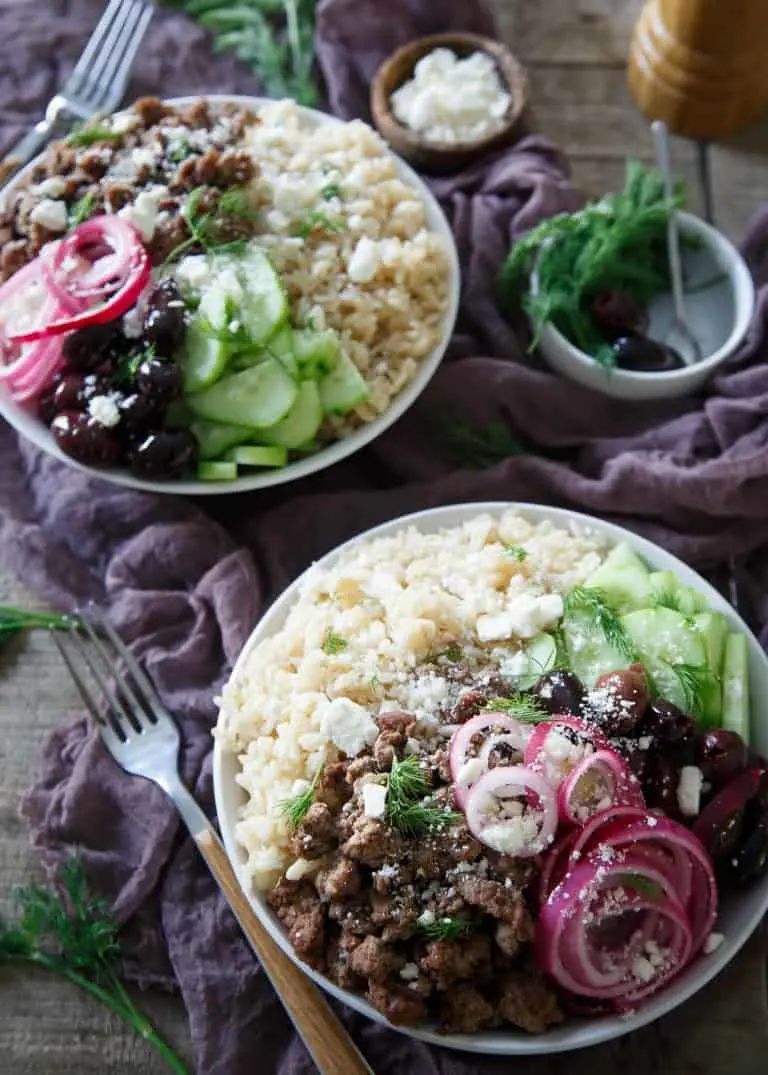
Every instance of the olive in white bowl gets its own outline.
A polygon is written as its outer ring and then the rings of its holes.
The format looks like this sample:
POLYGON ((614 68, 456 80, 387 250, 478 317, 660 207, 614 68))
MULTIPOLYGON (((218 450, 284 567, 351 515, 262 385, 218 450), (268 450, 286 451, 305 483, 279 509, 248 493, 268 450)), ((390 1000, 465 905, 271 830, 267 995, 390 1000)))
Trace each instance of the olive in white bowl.
MULTIPOLYGON (((722 363, 730 357, 745 337, 755 306, 755 288, 746 264, 732 243, 714 227, 689 213, 678 212, 680 235, 695 240, 695 245, 683 243, 681 251, 685 284, 685 306, 688 325, 701 347, 703 359, 688 365, 670 358, 663 345, 673 322, 672 293, 663 291, 650 302, 642 336, 627 335, 620 346, 626 345, 626 363, 618 353, 616 366, 608 367, 574 345, 550 322, 540 327, 539 348, 548 365, 557 372, 589 388, 615 398, 630 400, 646 400, 678 397, 699 391, 722 363), (621 368, 625 365, 646 365, 650 368, 621 368)), ((537 282, 535 269, 531 279, 531 290, 535 295, 537 282)))

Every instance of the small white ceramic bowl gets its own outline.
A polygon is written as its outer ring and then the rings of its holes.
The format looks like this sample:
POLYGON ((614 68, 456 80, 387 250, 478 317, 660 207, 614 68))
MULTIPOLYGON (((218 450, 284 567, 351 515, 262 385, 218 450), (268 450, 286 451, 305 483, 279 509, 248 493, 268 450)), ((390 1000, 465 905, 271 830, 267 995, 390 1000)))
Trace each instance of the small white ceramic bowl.
MULTIPOLYGON (((476 1053, 503 1055, 537 1055, 574 1050, 616 1038, 640 1028, 667 1013, 693 995, 727 965, 755 929, 768 909, 768 872, 747 890, 724 899, 716 927, 725 939, 712 954, 699 957, 665 989, 627 1015, 572 1019, 540 1035, 533 1036, 510 1028, 469 1034, 441 1034, 432 1025, 392 1028, 413 1038, 433 1044, 476 1053)), ((326 569, 353 544, 392 534, 410 525, 426 533, 457 525, 485 511, 496 515, 512 507, 534 522, 546 520, 566 528, 573 523, 590 528, 612 545, 625 541, 655 570, 673 571, 683 584, 702 592, 712 608, 725 614, 731 629, 742 631, 747 637, 752 717, 752 744, 759 753, 768 756, 768 723, 765 700, 768 695, 768 658, 750 630, 721 594, 689 567, 655 544, 611 523, 564 509, 540 505, 491 502, 445 506, 394 519, 356 537, 323 557, 317 565, 326 569)), ((253 892, 245 871, 246 855, 235 836, 239 812, 247 798, 236 780, 240 768, 237 755, 215 741, 213 771, 216 808, 223 841, 239 882, 256 915, 279 946, 307 975, 334 997, 378 1023, 391 1026, 360 994, 343 990, 297 958, 281 924, 260 894, 253 892)), ((232 675, 237 678, 252 648, 281 629, 301 587, 303 574, 282 593, 257 624, 236 662, 232 675)))
MULTIPOLYGON (((615 398, 641 400, 677 397, 695 392, 702 387, 719 365, 733 353, 746 334, 755 306, 755 288, 749 271, 741 255, 725 236, 706 222, 688 213, 680 212, 678 216, 681 233, 697 238, 701 245, 696 249, 682 248, 682 259, 687 291, 685 298, 686 320, 702 347, 703 361, 680 369, 657 373, 645 373, 619 369, 606 369, 570 342, 549 322, 541 329, 539 345, 542 354, 551 368, 581 384, 615 398), (702 291, 695 288, 719 275, 724 278, 702 291)), ((649 337, 664 342, 672 322, 673 311, 671 294, 665 293, 654 298, 649 307, 649 337)), ((531 285, 535 291, 536 282, 534 273, 531 285)))
MULTIPOLYGON (((393 159, 402 180, 417 191, 424 203, 427 228, 441 239, 447 251, 450 276, 446 309, 443 316, 439 343, 421 362, 415 376, 397 396, 383 414, 317 452, 290 463, 285 467, 246 473, 229 482, 191 480, 153 481, 136 478, 126 467, 91 467, 78 462, 67 455, 57 446, 48 428, 37 416, 13 401, 4 385, 0 384, 0 416, 37 447, 69 465, 122 486, 153 492, 199 496, 242 492, 274 486, 301 478, 330 466, 352 454, 376 438, 398 419, 418 398, 438 368, 452 334, 457 314, 460 290, 460 270, 455 242, 449 225, 434 195, 417 174, 392 152, 393 159)), ((256 111, 275 102, 267 98, 227 95, 198 94, 193 96, 169 99, 167 104, 183 106, 203 97, 214 106, 234 103, 256 111)), ((308 126, 343 124, 337 117, 299 105, 299 111, 308 126)), ((0 197, 0 206, 8 193, 26 184, 38 157, 17 174, 0 197)))

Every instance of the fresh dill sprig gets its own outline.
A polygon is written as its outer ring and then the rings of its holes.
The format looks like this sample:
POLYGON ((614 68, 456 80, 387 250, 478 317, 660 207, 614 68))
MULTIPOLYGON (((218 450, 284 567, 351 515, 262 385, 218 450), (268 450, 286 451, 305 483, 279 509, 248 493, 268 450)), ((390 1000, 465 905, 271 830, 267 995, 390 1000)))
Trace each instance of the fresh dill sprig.
POLYGON ((256 215, 243 188, 232 188, 217 196, 217 200, 213 209, 206 209, 203 203, 206 196, 216 192, 205 186, 198 186, 190 192, 182 208, 181 215, 190 234, 168 254, 163 265, 167 265, 192 247, 198 247, 208 253, 242 250, 244 239, 232 239, 228 231, 234 221, 249 222, 256 215))
POLYGON ((518 562, 522 563, 528 558, 528 551, 521 546, 505 542, 501 542, 505 553, 518 562))
POLYGON ((434 662, 440 659, 444 659, 454 664, 461 662, 464 656, 464 649, 456 641, 452 642, 443 650, 431 655, 427 660, 434 662))
POLYGON ((132 1027, 156 1049, 170 1069, 178 1075, 190 1075, 187 1065, 163 1040, 141 1011, 135 1006, 118 976, 117 963, 120 953, 117 937, 117 929, 106 902, 90 896, 81 862, 71 858, 63 867, 56 890, 37 886, 24 887, 18 894, 20 912, 16 923, 10 924, 0 919, 0 962, 33 964, 62 976, 100 1000, 132 1027))
POLYGON ((315 231, 323 231, 335 233, 339 233, 345 230, 344 221, 333 219, 320 210, 310 210, 297 221, 293 232, 294 236, 306 239, 315 231))
POLYGON ((311 782, 305 790, 290 798, 279 801, 277 805, 280 812, 285 819, 290 833, 295 832, 308 812, 314 800, 315 793, 322 770, 322 764, 315 774, 311 782))
POLYGON ((7 605, 0 605, 0 647, 5 642, 22 630, 35 629, 67 629, 77 622, 77 617, 72 614, 61 614, 49 612, 34 612, 7 605))
POLYGON ((660 900, 664 895, 662 887, 656 882, 640 874, 632 873, 617 875, 615 878, 616 882, 635 891, 640 895, 653 900, 660 900))
POLYGON ((121 140, 122 135, 103 124, 96 124, 85 126, 75 126, 66 137, 65 141, 68 145, 79 147, 89 147, 101 141, 114 142, 121 140))
POLYGON ((611 609, 604 596, 599 590, 583 587, 576 587, 567 594, 564 601, 564 618, 569 618, 578 612, 586 615, 589 629, 595 632, 602 634, 608 644, 628 658, 634 657, 634 650, 619 616, 611 609))
POLYGON ((684 204, 683 185, 677 184, 672 200, 665 196, 662 176, 656 168, 647 169, 637 162, 629 161, 624 189, 572 213, 563 213, 545 220, 514 245, 503 266, 499 280, 503 299, 512 301, 523 293, 523 306, 534 324, 534 347, 544 323, 553 323, 571 342, 606 366, 615 364, 615 355, 601 334, 591 309, 591 300, 605 290, 617 290, 630 295, 644 308, 653 296, 667 287, 669 273, 665 242, 667 222, 672 212, 684 204), (537 279, 536 293, 528 288, 534 265, 537 279))
POLYGON ((139 367, 144 361, 156 358, 156 349, 154 344, 148 344, 120 358, 115 375, 116 382, 124 388, 134 384, 139 367))
POLYGON ((684 698, 686 708, 689 713, 700 716, 705 707, 707 693, 718 681, 718 677, 712 670, 705 666, 697 666, 685 663, 668 663, 668 667, 672 670, 678 681, 684 698))
POLYGON ((311 106, 317 102, 318 92, 313 77, 315 0, 241 0, 234 4, 227 0, 165 0, 170 4, 181 9, 215 34, 215 51, 231 51, 258 74, 269 94, 276 97, 292 97, 302 104, 311 106))
POLYGON ((173 145, 173 148, 168 151, 167 155, 169 160, 175 163, 181 163, 191 154, 192 148, 189 142, 185 139, 181 139, 173 145))
POLYGON ((89 191, 69 208, 68 215, 68 229, 71 230, 77 227, 92 215, 96 207, 96 200, 93 192, 89 191))
POLYGON ((417 755, 409 755, 401 761, 395 759, 387 778, 385 810, 385 820, 405 835, 416 837, 445 828, 461 816, 445 808, 432 805, 429 801, 430 788, 421 769, 417 755))
POLYGON ((505 697, 495 697, 489 698, 482 708, 486 710, 499 711, 509 714, 521 723, 535 723, 550 720, 551 715, 534 696, 520 693, 505 697))
POLYGON ((441 414, 436 416, 432 423, 433 430, 439 449, 448 462, 458 467, 479 470, 483 470, 511 457, 524 454, 525 450, 506 425, 498 420, 484 425, 473 425, 455 414, 441 414))
POLYGON ((679 593, 675 591, 671 586, 657 591, 653 594, 653 600, 655 605, 679 612, 681 611, 679 593))
POLYGON ((469 936, 476 930, 477 924, 471 920, 460 918, 443 917, 437 918, 432 922, 424 923, 417 921, 417 926, 430 940, 456 940, 463 939, 469 936))
POLYGON ((347 640, 342 637, 335 634, 329 629, 325 636, 321 647, 324 652, 329 655, 337 655, 346 649, 348 645, 347 640))
POLYGON ((329 200, 335 197, 339 197, 341 193, 341 189, 338 183, 331 183, 322 188, 321 194, 324 200, 329 200))

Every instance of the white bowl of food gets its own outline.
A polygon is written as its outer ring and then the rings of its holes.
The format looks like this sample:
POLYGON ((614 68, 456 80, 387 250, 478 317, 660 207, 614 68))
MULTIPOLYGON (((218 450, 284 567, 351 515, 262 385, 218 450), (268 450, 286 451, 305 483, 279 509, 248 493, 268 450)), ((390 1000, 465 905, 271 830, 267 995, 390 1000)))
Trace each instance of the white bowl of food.
MULTIPOLYGON (((615 398, 641 400, 677 397, 699 391, 720 365, 733 354, 746 335, 754 311, 755 289, 748 267, 733 244, 713 226, 687 212, 678 212, 681 236, 695 239, 697 246, 682 246, 681 253, 685 282, 686 320, 702 351, 702 359, 691 364, 660 370, 636 370, 617 366, 607 367, 576 346, 550 322, 540 329, 539 345, 543 356, 551 368, 581 384, 615 398)), ((674 314, 671 292, 661 292, 647 306, 648 323, 645 335, 652 341, 665 342, 672 326, 674 314)), ((531 289, 536 290, 535 275, 531 289)))
POLYGON ((330 994, 367 1016, 423 1041, 478 1053, 525 1055, 571 1050, 618 1037, 667 1013, 706 984, 739 950, 768 908, 768 778, 765 774, 768 732, 761 705, 768 685, 767 657, 740 617, 701 576, 659 547, 612 524, 562 509, 526 504, 487 503, 440 507, 385 523, 330 552, 289 586, 262 618, 245 646, 223 693, 214 753, 214 792, 223 840, 244 891, 259 918, 282 949, 330 994), (728 829, 734 842, 717 845, 728 829))
POLYGON ((413 403, 437 369, 450 337, 458 308, 459 266, 453 237, 441 209, 424 183, 362 122, 347 123, 288 101, 216 95, 137 104, 137 108, 89 124, 21 171, 0 199, 0 334, 0 414, 23 435, 53 456, 122 485, 162 492, 204 494, 244 491, 298 479, 341 460, 379 435, 413 403))

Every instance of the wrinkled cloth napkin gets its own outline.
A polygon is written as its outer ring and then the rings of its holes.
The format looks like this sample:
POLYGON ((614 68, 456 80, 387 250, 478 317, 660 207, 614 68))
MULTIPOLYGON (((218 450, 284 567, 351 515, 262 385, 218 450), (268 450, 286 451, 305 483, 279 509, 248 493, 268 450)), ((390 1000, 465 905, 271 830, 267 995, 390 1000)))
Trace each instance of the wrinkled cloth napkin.
MULTIPOLYGON (((533 134, 499 155, 432 183, 456 233, 463 274, 461 314, 449 355, 420 402, 385 435, 358 455, 310 479, 266 492, 198 501, 132 492, 69 469, 0 428, 0 556, 32 589, 62 608, 89 597, 103 602, 146 665, 183 732, 183 776, 204 808, 213 814, 210 731, 216 716, 213 699, 246 637, 267 604, 311 561, 357 532, 401 513, 462 500, 527 500, 569 506, 621 522, 716 576, 730 557, 738 557, 741 588, 764 641, 768 641, 768 386, 765 288, 748 339, 702 397, 635 405, 607 399, 547 373, 526 355, 523 334, 500 315, 493 301, 494 274, 512 239, 544 216, 580 204, 561 156, 543 139, 533 134), (482 471, 459 469, 442 454, 432 434, 434 415, 458 415, 472 425, 503 421, 527 450, 482 471)), ((53 869, 71 844, 80 846, 93 885, 111 897, 125 930, 126 970, 138 981, 182 990, 200 1075, 245 1075, 254 1071, 293 1075, 313 1069, 221 896, 162 792, 117 770, 88 721, 79 715, 58 727, 44 744, 40 774, 22 805, 46 868, 53 869)), ((316 47, 331 109, 343 117, 367 116, 367 85, 378 63, 392 48, 414 36, 450 28, 494 32, 485 8, 465 0, 320 0, 316 47)), ((35 119, 73 61, 99 14, 97 0, 6 0, 0 10, 0 141, 9 142, 35 119)), ((230 57, 211 54, 209 36, 177 13, 159 11, 141 52, 129 93, 258 92, 255 77, 230 57)), ((376 1072, 499 1072, 506 1062, 428 1048, 342 1009, 342 1015, 376 1072)), ((744 248, 759 281, 768 280, 768 209, 753 222, 744 248)))

